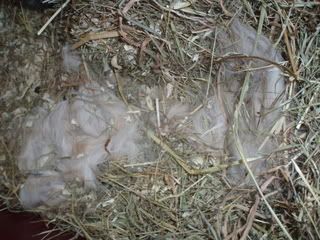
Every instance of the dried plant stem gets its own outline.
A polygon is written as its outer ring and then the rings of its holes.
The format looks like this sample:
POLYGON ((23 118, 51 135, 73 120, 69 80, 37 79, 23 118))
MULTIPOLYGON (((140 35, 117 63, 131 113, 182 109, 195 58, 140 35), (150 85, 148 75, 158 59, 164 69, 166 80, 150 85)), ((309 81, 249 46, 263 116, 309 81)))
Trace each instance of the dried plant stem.
MULTIPOLYGON (((156 143, 160 146, 168 153, 171 155, 178 165, 180 165, 188 174, 193 175, 200 175, 205 174, 212 173, 224 170, 230 167, 242 164, 242 160, 231 162, 233 163, 227 164, 221 164, 213 167, 202 169, 195 169, 191 167, 178 155, 165 143, 162 140, 155 136, 155 135, 151 130, 147 130, 147 135, 156 143)), ((257 158, 252 158, 254 159, 249 159, 249 161, 254 161, 259 159, 257 158)))
POLYGON ((49 19, 37 33, 38 36, 42 34, 42 33, 47 27, 54 19, 69 3, 72 0, 65 0, 67 1, 63 4, 61 6, 49 19))

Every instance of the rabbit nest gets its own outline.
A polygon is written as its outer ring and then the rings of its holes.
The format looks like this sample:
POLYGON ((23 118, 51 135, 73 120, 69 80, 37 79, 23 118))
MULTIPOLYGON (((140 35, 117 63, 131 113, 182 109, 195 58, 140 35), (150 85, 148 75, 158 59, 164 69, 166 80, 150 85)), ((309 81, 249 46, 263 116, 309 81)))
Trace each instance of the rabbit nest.
POLYGON ((1 96, 0 199, 6 208, 39 212, 62 231, 72 231, 88 239, 320 239, 319 128, 319 80, 320 44, 319 5, 311 2, 290 3, 275 1, 165 1, 137 1, 58 1, 54 8, 39 12, 1 5, 0 20, 1 27, 2 83, 1 96), (60 13, 41 31, 37 32, 55 12, 60 13))

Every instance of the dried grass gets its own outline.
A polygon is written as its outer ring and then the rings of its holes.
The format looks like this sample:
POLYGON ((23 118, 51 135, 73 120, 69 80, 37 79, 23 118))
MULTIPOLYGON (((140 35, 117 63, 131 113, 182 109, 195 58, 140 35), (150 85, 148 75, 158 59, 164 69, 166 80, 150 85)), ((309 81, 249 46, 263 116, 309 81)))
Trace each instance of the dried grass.
MULTIPOLYGON (((319 4, 312 2, 289 3, 276 1, 212 1, 208 0, 188 1, 123 1, 88 1, 82 0, 69 5, 44 31, 42 39, 53 35, 49 52, 57 56, 52 47, 61 45, 56 36, 67 29, 73 48, 80 48, 85 58, 98 63, 106 61, 111 62, 112 57, 117 56, 116 63, 124 69, 130 77, 130 81, 118 78, 119 96, 134 105, 137 83, 152 86, 170 86, 173 97, 181 101, 197 103, 200 107, 205 96, 199 94, 204 88, 209 94, 211 83, 217 75, 219 64, 229 58, 236 57, 251 58, 247 56, 217 56, 215 50, 215 38, 203 37, 212 32, 214 26, 226 26, 236 16, 273 40, 287 61, 286 66, 280 66, 287 81, 287 100, 284 104, 286 120, 279 129, 284 139, 277 165, 269 171, 262 185, 256 181, 244 156, 242 161, 234 164, 244 164, 255 183, 255 187, 232 188, 223 170, 229 165, 212 165, 210 155, 204 156, 181 144, 181 136, 159 138, 153 132, 148 132, 150 138, 157 143, 156 151, 159 157, 157 161, 131 165, 124 162, 113 162, 101 168, 100 180, 102 187, 98 193, 85 193, 76 188, 72 193, 73 199, 68 205, 56 210, 37 209, 62 231, 72 231, 88 239, 262 239, 320 239, 320 171, 319 167, 320 125, 319 119, 320 107, 320 70, 319 4), (197 164, 199 155, 204 165, 200 169, 197 164)), ((20 102, 13 98, 1 98, 1 130, 2 134, 0 145, 0 199, 8 209, 19 209, 18 198, 19 185, 22 177, 14 164, 17 151, 17 129, 25 112, 43 101, 29 91, 35 86, 41 86, 42 92, 49 92, 59 98, 71 88, 64 85, 64 78, 51 73, 61 73, 61 69, 54 70, 54 64, 42 65, 35 70, 43 73, 43 77, 35 77, 31 83, 21 74, 16 76, 9 66, 16 60, 9 57, 1 73, 3 80, 2 97, 15 84, 20 102)), ((48 18, 38 18, 33 22, 31 14, 20 9, 8 10, 2 5, 2 12, 8 14, 9 22, 21 22, 21 42, 26 35, 28 44, 35 42, 31 39, 48 18), (17 14, 21 20, 11 19, 17 14)), ((1 38, 3 45, 8 46, 9 35, 1 38)), ((32 53, 23 60, 32 62, 32 53)), ((46 56, 48 63, 53 59, 46 56)), ((237 144, 241 151, 241 141, 237 144)), ((16 62, 14 66, 23 66, 16 62)), ((97 76, 101 76, 100 69, 97 76)))

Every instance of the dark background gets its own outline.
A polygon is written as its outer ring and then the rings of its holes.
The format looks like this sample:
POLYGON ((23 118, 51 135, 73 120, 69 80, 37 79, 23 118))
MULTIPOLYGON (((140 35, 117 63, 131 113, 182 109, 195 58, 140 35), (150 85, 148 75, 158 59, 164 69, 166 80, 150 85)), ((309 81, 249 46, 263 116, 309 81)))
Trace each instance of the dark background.
MULTIPOLYGON (((1 239, 6 240, 36 240, 47 239, 56 235, 60 236, 58 236, 52 239, 59 240, 64 240, 71 239, 76 235, 72 233, 64 234, 60 235, 58 231, 55 231, 51 234, 44 238, 45 235, 39 235, 39 233, 53 228, 51 227, 47 227, 45 223, 40 216, 30 213, 14 213, 7 210, 2 210, 4 211, 0 211, 0 233, 1 239)), ((81 240, 83 238, 76 238, 77 240, 81 240)))

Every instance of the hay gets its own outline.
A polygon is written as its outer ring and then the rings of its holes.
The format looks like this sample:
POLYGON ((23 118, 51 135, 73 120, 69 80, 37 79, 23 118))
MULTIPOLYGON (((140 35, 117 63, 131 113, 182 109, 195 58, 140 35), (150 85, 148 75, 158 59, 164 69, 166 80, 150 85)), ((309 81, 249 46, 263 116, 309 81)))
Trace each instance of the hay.
MULTIPOLYGON (((144 162, 112 161, 105 165, 100 166, 98 180, 101 185, 98 191, 85 190, 69 183, 71 201, 57 209, 40 208, 36 209, 63 231, 72 231, 89 239, 171 238, 182 239, 320 239, 319 228, 319 81, 319 6, 311 3, 288 4, 275 1, 261 2, 237 1, 213 1, 201 0, 197 1, 81 1, 68 5, 46 28, 39 39, 33 40, 37 32, 55 11, 54 9, 42 16, 17 8, 17 18, 13 19, 14 12, 2 5, 1 12, 5 18, 0 18, 7 36, 1 36, 3 59, 1 75, 4 79, 1 95, 1 155, 0 196, 3 203, 9 209, 19 209, 18 194, 25 177, 17 168, 15 163, 21 147, 20 130, 31 110, 44 104, 58 102, 66 98, 71 99, 85 78, 105 82, 132 111, 143 109, 142 114, 151 115, 148 130, 163 126, 158 132, 146 132, 155 143, 152 150, 156 157, 144 162), (257 160, 248 158, 240 152, 241 161, 226 161, 228 155, 218 149, 210 150, 204 145, 198 146, 198 139, 186 140, 185 135, 189 123, 184 121, 184 112, 196 113, 209 103, 204 100, 214 91, 211 87, 217 80, 222 65, 232 60, 251 61, 259 62, 263 59, 245 55, 236 55, 231 51, 221 56, 218 50, 219 36, 214 33, 216 28, 226 29, 235 17, 271 39, 286 61, 283 65, 276 64, 286 81, 286 101, 281 103, 286 119, 280 118, 279 123, 272 126, 272 131, 279 133, 282 143, 277 150, 275 160, 268 159, 273 166, 266 173, 262 171, 257 179, 247 162, 257 160), (67 28, 69 42, 82 53, 86 75, 64 74, 58 49, 62 49, 60 38, 67 28), (256 185, 235 186, 224 170, 234 164, 245 166, 256 185), (10 56, 11 42, 17 36, 12 31, 13 22, 21 39, 15 43, 16 53, 10 56), (178 101, 193 108, 176 107, 172 109, 167 107, 178 101), (116 72, 115 78, 110 77, 110 69, 106 63, 110 63, 116 72), (180 124, 172 124, 172 119, 180 124), (125 71, 117 72, 121 68, 125 71)), ((275 64, 270 58, 268 64, 275 64)))

